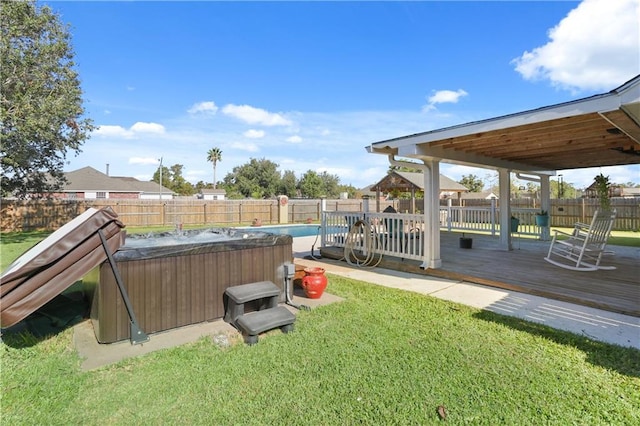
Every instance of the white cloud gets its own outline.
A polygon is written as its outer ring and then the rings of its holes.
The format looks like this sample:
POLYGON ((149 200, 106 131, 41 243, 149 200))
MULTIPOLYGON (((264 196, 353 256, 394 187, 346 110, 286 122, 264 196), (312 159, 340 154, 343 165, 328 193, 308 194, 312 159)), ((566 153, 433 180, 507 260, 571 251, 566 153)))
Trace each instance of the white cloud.
POLYGON ((244 132, 243 135, 248 138, 253 139, 263 138, 265 136, 265 132, 262 130, 260 130, 251 129, 244 132))
POLYGON ((249 124, 257 124, 267 126, 289 126, 293 124, 292 122, 281 115, 277 113, 271 113, 265 110, 247 105, 237 105, 229 104, 222 108, 223 113, 241 120, 249 124))
POLYGON ((446 103, 457 103, 461 97, 467 96, 469 94, 465 91, 461 89, 456 91, 448 90, 444 90, 434 91, 432 95, 427 98, 428 104, 422 109, 427 111, 430 110, 435 109, 437 104, 446 103))
POLYGON ((159 159, 154 157, 131 157, 128 162, 129 164, 146 165, 159 165, 159 159))
POLYGON ((218 108, 213 101, 205 101, 194 104, 191 108, 189 108, 187 112, 190 114, 196 114, 200 113, 213 115, 217 112, 218 108))
POLYGON ((157 123, 145 122, 137 122, 129 129, 134 133, 144 133, 163 134, 165 133, 165 129, 163 125, 157 123))
POLYGON ((298 143, 302 142, 303 139, 299 136, 298 135, 294 135, 287 138, 286 141, 292 143, 298 143))
POLYGON ((116 137, 129 138, 132 136, 130 131, 127 130, 121 126, 113 125, 100 125, 93 133, 94 135, 108 137, 116 137))
POLYGON ((548 80, 555 86, 571 91, 588 90, 607 90, 620 85, 635 76, 640 68, 640 20, 640 2, 636 0, 585 0, 574 9, 556 26, 549 31, 549 43, 524 53, 512 61, 516 66, 516 70, 527 80, 548 80))
POLYGON ((109 138, 116 138, 131 139, 140 134, 165 134, 165 128, 161 124, 141 122, 137 122, 128 129, 118 125, 100 125, 97 130, 94 131, 94 135, 109 138))
POLYGON ((256 144, 243 142, 235 142, 230 145, 231 148, 243 151, 252 152, 257 152, 261 150, 259 148, 256 144))

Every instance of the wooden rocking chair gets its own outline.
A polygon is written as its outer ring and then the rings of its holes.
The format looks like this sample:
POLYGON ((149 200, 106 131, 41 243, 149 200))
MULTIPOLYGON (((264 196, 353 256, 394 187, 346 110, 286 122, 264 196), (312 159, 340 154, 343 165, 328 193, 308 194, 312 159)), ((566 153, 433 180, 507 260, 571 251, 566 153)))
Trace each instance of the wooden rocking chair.
POLYGON ((596 210, 590 225, 576 223, 572 235, 556 230, 547 255, 544 259, 552 264, 566 269, 579 271, 612 270, 616 268, 612 266, 600 266, 600 262, 605 250, 606 246, 616 215, 616 211, 602 211, 596 210), (559 240, 559 236, 569 237, 566 239, 559 240))

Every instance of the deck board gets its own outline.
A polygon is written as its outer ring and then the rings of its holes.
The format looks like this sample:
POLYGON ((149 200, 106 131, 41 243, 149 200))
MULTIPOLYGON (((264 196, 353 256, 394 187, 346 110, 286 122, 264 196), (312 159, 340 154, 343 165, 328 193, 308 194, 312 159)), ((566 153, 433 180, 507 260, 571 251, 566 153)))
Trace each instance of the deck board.
MULTIPOLYGON (((444 232, 441 235, 442 268, 422 270, 419 266, 420 262, 385 256, 379 267, 435 276, 487 285, 570 302, 640 317, 640 248, 610 246, 616 254, 604 257, 601 264, 615 266, 616 270, 601 270, 590 272, 566 270, 544 261, 550 242, 522 238, 514 241, 514 250, 506 251, 499 248, 497 237, 467 233, 466 237, 473 237, 473 249, 459 249, 458 239, 461 234, 444 232)), ((338 259, 342 257, 343 249, 326 247, 320 250, 322 255, 331 258, 338 259)))

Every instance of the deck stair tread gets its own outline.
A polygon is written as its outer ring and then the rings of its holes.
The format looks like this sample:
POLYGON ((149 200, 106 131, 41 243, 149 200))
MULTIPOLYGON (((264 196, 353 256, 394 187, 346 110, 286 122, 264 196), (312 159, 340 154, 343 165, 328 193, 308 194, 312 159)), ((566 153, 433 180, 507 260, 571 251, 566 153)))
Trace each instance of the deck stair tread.
POLYGON ((240 330, 245 334, 254 336, 269 330, 286 326, 295 323, 295 315, 283 306, 277 307, 245 314, 238 318, 237 323, 240 330))
POLYGON ((255 300, 268 297, 279 296, 281 291, 272 281, 262 281, 253 283, 235 286, 227 288, 225 292, 227 295, 237 303, 246 303, 255 300))

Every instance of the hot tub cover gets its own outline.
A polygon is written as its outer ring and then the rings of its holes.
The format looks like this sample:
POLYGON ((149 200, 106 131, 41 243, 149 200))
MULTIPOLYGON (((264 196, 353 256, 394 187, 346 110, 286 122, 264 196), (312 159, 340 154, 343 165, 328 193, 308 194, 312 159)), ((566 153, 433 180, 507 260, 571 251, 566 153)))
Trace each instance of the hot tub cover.
POLYGON ((114 260, 121 261, 151 259, 190 255, 224 251, 233 251, 248 248, 292 244, 292 236, 286 235, 274 234, 244 229, 230 228, 212 228, 174 232, 164 232, 127 235, 125 244, 114 255, 114 260))
POLYGON ((24 253, 5 270, 0 277, 0 327, 5 328, 14 325, 44 305, 85 275, 92 269, 107 259, 107 255, 101 241, 98 231, 102 230, 110 252, 115 252, 124 243, 125 233, 121 232, 125 225, 117 219, 117 215, 109 206, 99 210, 91 208, 66 224, 24 253))

